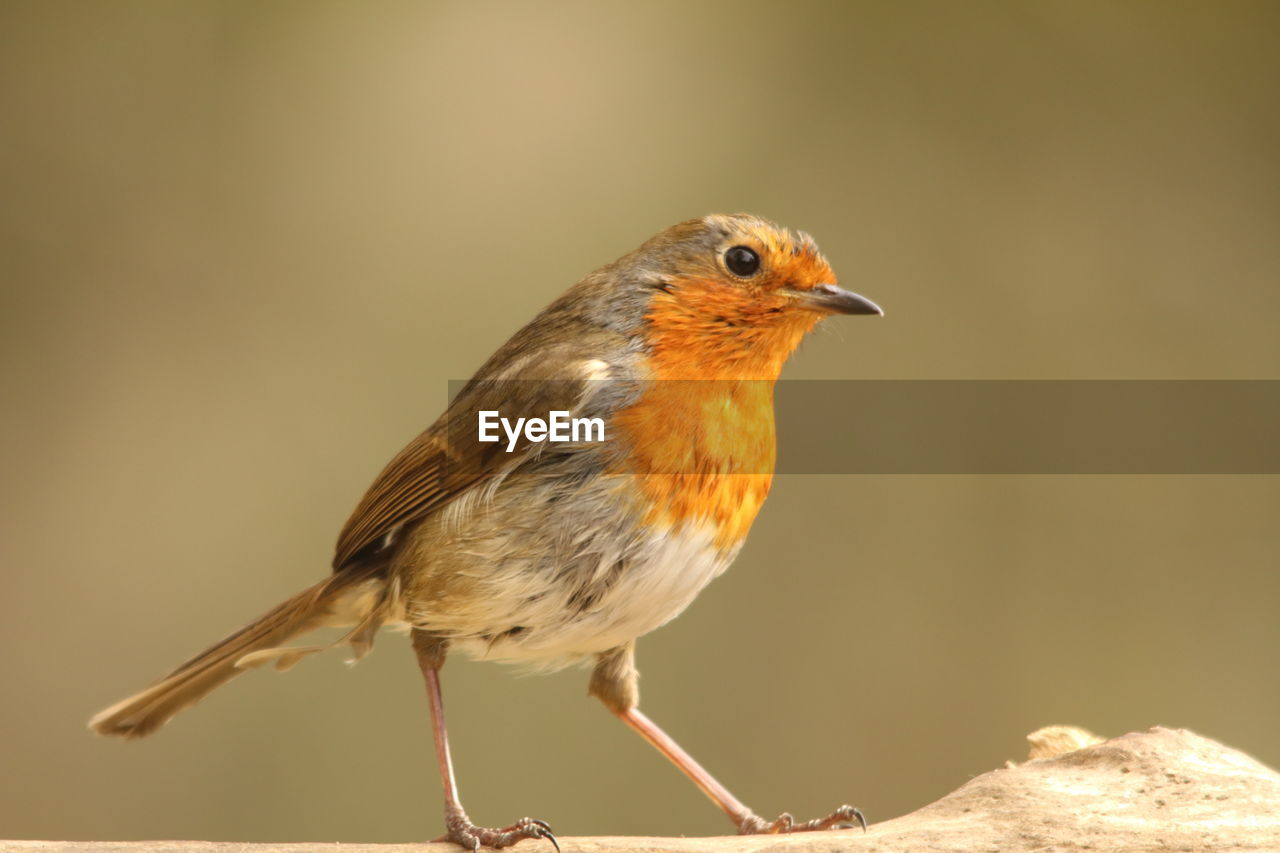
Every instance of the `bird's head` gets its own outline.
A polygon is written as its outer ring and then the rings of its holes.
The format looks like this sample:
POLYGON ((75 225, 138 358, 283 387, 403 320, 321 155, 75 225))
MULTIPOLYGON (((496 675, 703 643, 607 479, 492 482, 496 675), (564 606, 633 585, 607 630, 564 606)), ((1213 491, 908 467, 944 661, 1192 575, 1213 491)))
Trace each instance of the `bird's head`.
POLYGON ((835 274, 809 234, 792 232, 753 215, 713 215, 672 226, 649 240, 627 259, 635 266, 635 280, 651 291, 642 333, 661 374, 669 378, 776 378, 784 362, 803 337, 823 318, 835 314, 882 315, 881 309, 868 299, 838 287, 835 274))

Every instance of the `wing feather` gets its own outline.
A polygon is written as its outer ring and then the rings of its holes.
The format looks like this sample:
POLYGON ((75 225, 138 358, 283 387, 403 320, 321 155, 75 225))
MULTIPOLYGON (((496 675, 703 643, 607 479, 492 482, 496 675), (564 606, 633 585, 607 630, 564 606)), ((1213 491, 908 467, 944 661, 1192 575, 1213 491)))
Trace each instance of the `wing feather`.
MULTIPOLYGON (((546 417, 551 410, 569 410, 576 416, 600 416, 598 387, 591 384, 609 376, 608 363, 583 353, 603 351, 600 331, 580 337, 575 345, 544 348, 540 353, 509 359, 505 370, 492 364, 517 342, 514 338, 478 375, 498 378, 472 380, 460 392, 440 419, 397 454, 376 478, 341 531, 332 567, 338 572, 380 550, 387 535, 403 525, 436 512, 482 482, 523 465, 542 446, 521 438, 513 450, 507 453, 505 435, 499 443, 478 442, 477 415, 480 410, 496 410, 505 418, 546 417)), ((620 341, 608 340, 616 349, 620 341)))

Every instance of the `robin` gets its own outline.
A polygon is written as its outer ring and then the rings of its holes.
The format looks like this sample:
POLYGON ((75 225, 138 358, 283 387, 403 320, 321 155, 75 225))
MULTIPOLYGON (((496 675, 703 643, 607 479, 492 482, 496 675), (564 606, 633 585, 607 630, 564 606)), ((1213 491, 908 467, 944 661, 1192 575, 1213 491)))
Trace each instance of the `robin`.
POLYGON ((406 625, 424 677, 445 798, 447 838, 467 848, 504 847, 524 838, 556 839, 546 823, 528 817, 499 830, 476 826, 460 803, 448 746, 439 674, 448 651, 457 648, 476 657, 553 668, 581 662, 593 663, 588 692, 680 768, 745 833, 778 833, 866 824, 858 810, 845 805, 817 821, 763 820, 736 798, 638 708, 635 640, 674 618, 734 560, 769 490, 775 457, 773 386, 788 355, 820 320, 832 314, 883 314, 872 301, 837 287, 835 275, 811 238, 750 215, 712 215, 668 227, 634 251, 584 277, 500 348, 456 396, 440 419, 403 449, 377 477, 340 533, 331 575, 190 660, 158 682, 94 716, 89 726, 101 735, 144 737, 242 670, 269 662, 282 670, 326 646, 287 646, 289 638, 321 626, 343 626, 355 660, 367 653, 381 625, 406 625))

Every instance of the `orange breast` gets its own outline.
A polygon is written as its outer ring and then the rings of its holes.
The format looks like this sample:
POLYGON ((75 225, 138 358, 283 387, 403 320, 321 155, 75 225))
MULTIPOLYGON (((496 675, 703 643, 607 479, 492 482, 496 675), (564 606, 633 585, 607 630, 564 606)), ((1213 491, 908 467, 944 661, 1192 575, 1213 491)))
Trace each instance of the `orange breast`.
POLYGON ((812 317, 785 318, 758 296, 748 300, 739 290, 716 283, 684 281, 678 298, 657 294, 648 317, 649 368, 653 379, 636 403, 614 415, 614 434, 629 447, 628 466, 649 503, 647 522, 658 525, 714 524, 717 545, 728 549, 744 539, 770 489, 776 453, 772 390, 786 358, 817 319, 812 317))
POLYGON ((645 522, 668 527, 685 523, 714 525, 716 545, 728 549, 743 540, 769 491, 775 459, 775 439, 772 403, 772 380, 677 380, 654 382, 636 403, 614 416, 615 435, 629 447, 628 465, 649 505, 645 522))

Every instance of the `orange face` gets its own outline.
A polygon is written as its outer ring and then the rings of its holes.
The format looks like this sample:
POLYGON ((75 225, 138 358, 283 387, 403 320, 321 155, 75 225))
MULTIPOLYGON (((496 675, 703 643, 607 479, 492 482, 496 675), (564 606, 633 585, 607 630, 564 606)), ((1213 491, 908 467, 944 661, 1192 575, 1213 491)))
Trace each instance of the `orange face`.
POLYGON ((880 313, 874 303, 837 288, 834 272, 807 233, 795 234, 758 218, 746 216, 710 216, 697 222, 703 235, 710 235, 680 253, 651 299, 645 335, 657 379, 776 379, 786 358, 822 317, 835 313, 880 313))

